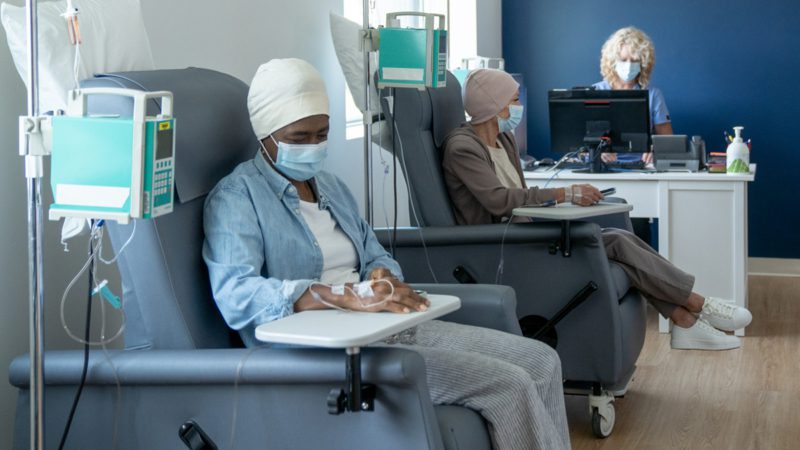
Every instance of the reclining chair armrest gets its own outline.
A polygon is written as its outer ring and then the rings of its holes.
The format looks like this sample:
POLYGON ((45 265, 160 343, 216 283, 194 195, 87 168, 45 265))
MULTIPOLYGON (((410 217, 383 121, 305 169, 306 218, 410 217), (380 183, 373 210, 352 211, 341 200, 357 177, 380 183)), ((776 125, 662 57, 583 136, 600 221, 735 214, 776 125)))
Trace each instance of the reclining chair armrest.
POLYGON ((433 294, 451 295, 459 297, 461 301, 461 309, 444 316, 440 319, 462 324, 490 328, 514 334, 521 335, 521 331, 516 314, 517 301, 514 290, 507 286, 480 284, 413 284, 414 288, 433 294))
MULTIPOLYGON (((418 247, 423 244, 433 246, 445 246, 449 245, 458 246, 473 244, 493 244, 499 246, 502 241, 507 244, 518 243, 530 243, 553 242, 558 241, 561 236, 561 226, 559 222, 549 221, 532 223, 495 224, 464 226, 451 226, 411 228, 397 229, 395 242, 391 242, 393 235, 392 229, 380 228, 375 230, 375 234, 382 245, 388 249, 392 244, 397 247, 418 247)), ((584 227, 572 226, 570 236, 573 241, 589 239, 595 239, 595 229, 591 227, 584 227)))
MULTIPOLYGON (((216 444, 226 444, 234 428, 238 448, 316 448, 320 446, 332 448, 377 448, 381 446, 392 449, 417 448, 443 450, 442 420, 449 426, 473 429, 482 424, 477 414, 439 416, 430 398, 424 360, 417 352, 401 348, 362 348, 361 369, 363 382, 376 385, 375 409, 368 418, 352 413, 333 415, 329 412, 331 396, 346 386, 345 350, 336 349, 295 348, 264 349, 150 350, 109 351, 112 366, 101 351, 91 353, 87 380, 81 399, 81 410, 72 425, 70 438, 76 448, 111 448, 118 437, 122 448, 178 448, 177 429, 188 420, 197 421, 216 444), (119 379, 120 390, 113 389, 119 379), (309 422, 298 426, 298 420, 309 422), (118 421, 123 424, 116 433, 118 421), (390 423, 397 427, 387 430, 390 423)), ((57 439, 80 378, 83 359, 82 351, 53 351, 46 354, 45 377, 48 399, 49 439, 57 439)), ((9 373, 11 383, 19 388, 15 449, 26 448, 29 391, 28 370, 29 358, 23 355, 12 362, 9 373)), ((487 449, 488 444, 469 448, 487 449)))
MULTIPOLYGON (((90 353, 87 385, 115 385, 117 377, 121 385, 234 385, 240 365, 244 364, 239 377, 238 384, 309 384, 328 383, 335 385, 344 383, 345 349, 291 348, 275 349, 264 347, 251 349, 151 350, 109 351, 110 362, 101 352, 90 353)), ((364 381, 379 384, 404 385, 417 384, 427 392, 425 365, 422 357, 413 351, 396 348, 366 348, 361 351, 362 374, 364 381)), ((48 351, 46 355, 45 381, 48 386, 63 385, 75 385, 79 382, 83 360, 83 351, 48 351)), ((13 359, 9 369, 9 382, 16 387, 27 388, 29 384, 29 357, 24 355, 13 359)))
POLYGON ((559 223, 553 222, 543 222, 541 223, 498 224, 463 226, 417 227, 398 229, 394 235, 392 229, 384 228, 375 229, 375 234, 383 246, 389 250, 391 243, 396 247, 417 247, 424 243, 431 245, 456 245, 490 243, 499 244, 505 237, 505 242, 521 239, 528 242, 540 242, 559 239, 561 231, 559 223), (392 243, 391 239, 396 235, 396 241, 392 243))

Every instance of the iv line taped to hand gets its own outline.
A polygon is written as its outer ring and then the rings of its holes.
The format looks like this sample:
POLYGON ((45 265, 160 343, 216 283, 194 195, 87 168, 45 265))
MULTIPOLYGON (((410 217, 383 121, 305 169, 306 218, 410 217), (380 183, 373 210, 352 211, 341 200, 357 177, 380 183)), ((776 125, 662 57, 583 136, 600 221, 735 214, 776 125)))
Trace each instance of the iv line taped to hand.
POLYGON ((395 293, 394 285, 388 279, 378 279, 376 280, 369 280, 354 284, 352 288, 344 284, 332 285, 316 281, 311 282, 308 288, 311 295, 315 300, 331 308, 343 311, 350 311, 350 310, 331 303, 323 299, 321 295, 312 288, 316 285, 328 287, 332 295, 344 296, 346 291, 350 292, 362 308, 375 308, 389 302, 395 293), (365 302, 364 299, 375 298, 375 293, 371 286, 375 283, 381 282, 388 284, 390 288, 390 291, 383 300, 375 302, 365 302))

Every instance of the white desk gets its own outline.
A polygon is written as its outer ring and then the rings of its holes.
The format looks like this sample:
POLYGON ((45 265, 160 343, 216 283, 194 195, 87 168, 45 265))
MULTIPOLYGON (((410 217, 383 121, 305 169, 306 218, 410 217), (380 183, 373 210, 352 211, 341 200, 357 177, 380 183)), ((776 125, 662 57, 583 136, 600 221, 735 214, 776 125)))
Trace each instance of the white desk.
POLYGON ((365 346, 426 321, 432 320, 460 308, 460 299, 453 296, 427 294, 431 305, 427 311, 402 314, 386 312, 372 312, 342 311, 333 309, 304 311, 258 326, 255 333, 257 339, 266 342, 333 348, 348 348, 365 346))
MULTIPOLYGON (((733 300, 739 306, 747 307, 747 263, 748 249, 747 206, 747 183, 754 180, 757 165, 752 164, 750 174, 722 174, 671 172, 652 173, 630 172, 610 174, 578 174, 565 170, 557 173, 546 171, 524 172, 526 183, 530 186, 544 187, 548 179, 553 178, 546 187, 563 187, 577 183, 590 183, 601 189, 616 187, 615 196, 624 198, 634 207, 630 217, 658 218, 658 239, 659 252, 678 267, 696 276, 695 290, 700 293, 733 300)), ((669 322, 661 317, 659 327, 661 332, 669 332, 669 322)), ((735 331, 737 335, 744 336, 744 329, 735 331)))

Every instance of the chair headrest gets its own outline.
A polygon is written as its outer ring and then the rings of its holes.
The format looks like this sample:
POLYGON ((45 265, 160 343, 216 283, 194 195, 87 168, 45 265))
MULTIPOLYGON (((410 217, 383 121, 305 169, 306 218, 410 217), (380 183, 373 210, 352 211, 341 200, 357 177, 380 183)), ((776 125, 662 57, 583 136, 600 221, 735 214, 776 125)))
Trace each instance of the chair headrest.
POLYGON ((455 76, 451 72, 447 71, 446 77, 446 86, 442 88, 428 89, 431 98, 433 123, 433 136, 436 147, 440 148, 444 145, 445 139, 450 132, 461 125, 465 122, 465 115, 462 94, 462 87, 455 76))
MULTIPOLYGON (((248 85, 237 78, 217 71, 198 68, 98 74, 95 78, 82 81, 82 87, 119 87, 152 91, 165 90, 173 93, 174 115, 176 119, 175 178, 177 201, 183 203, 207 194, 219 180, 231 172, 240 162, 253 157, 258 145, 250 124, 247 103, 248 85)), ((87 109, 91 114, 118 114, 123 117, 132 115, 132 100, 128 98, 100 95, 88 98, 87 109)), ((148 114, 156 114, 155 104, 148 106, 148 114)))

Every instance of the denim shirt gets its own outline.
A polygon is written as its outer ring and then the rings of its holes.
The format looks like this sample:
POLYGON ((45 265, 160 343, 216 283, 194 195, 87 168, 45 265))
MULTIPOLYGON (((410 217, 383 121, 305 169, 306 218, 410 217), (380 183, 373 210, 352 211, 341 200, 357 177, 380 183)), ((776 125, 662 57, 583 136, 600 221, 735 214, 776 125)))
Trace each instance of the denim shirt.
MULTIPOLYGON (((320 280, 323 268, 323 256, 315 237, 301 215, 298 190, 266 162, 259 152, 253 160, 242 163, 229 175, 220 181, 206 199, 204 211, 205 242, 203 248, 203 257, 208 267, 211 286, 216 303, 228 325, 238 331, 247 346, 261 345, 255 338, 255 329, 258 325, 290 315, 294 310, 294 303, 308 288, 311 282, 320 280)), ((377 240, 370 226, 360 217, 355 199, 340 179, 326 172, 321 172, 313 180, 320 208, 327 209, 355 247, 359 263, 358 270, 363 281, 374 268, 387 268, 401 280, 402 275, 399 267, 377 240)))

